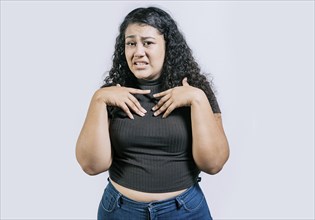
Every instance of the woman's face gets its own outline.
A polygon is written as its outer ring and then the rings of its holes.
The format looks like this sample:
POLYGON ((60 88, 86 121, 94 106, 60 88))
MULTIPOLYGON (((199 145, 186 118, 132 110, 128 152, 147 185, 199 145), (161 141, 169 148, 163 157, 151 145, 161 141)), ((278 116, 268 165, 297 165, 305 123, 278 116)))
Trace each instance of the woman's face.
POLYGON ((131 71, 136 78, 146 80, 154 80, 160 77, 163 66, 165 55, 165 43, 164 36, 155 28, 151 26, 142 24, 129 24, 125 32, 125 54, 128 65, 131 71))

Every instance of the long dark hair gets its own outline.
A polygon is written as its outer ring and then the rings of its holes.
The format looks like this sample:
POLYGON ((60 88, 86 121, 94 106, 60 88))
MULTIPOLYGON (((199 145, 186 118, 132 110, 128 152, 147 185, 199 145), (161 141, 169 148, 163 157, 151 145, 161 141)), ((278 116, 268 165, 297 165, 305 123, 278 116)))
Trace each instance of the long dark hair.
POLYGON ((179 30, 176 23, 168 13, 156 7, 149 7, 147 8, 138 8, 133 10, 126 16, 119 29, 119 34, 116 39, 115 50, 113 57, 113 64, 108 76, 105 78, 103 87, 106 86, 119 84, 123 86, 133 81, 135 77, 130 70, 125 57, 125 31, 129 24, 145 24, 156 28, 164 37, 166 44, 165 59, 161 76, 164 90, 181 85, 184 77, 187 77, 188 83, 191 85, 203 90, 207 96, 209 100, 215 99, 214 95, 211 89, 210 83, 205 75, 201 74, 199 66, 196 62, 188 45, 183 35, 179 30))

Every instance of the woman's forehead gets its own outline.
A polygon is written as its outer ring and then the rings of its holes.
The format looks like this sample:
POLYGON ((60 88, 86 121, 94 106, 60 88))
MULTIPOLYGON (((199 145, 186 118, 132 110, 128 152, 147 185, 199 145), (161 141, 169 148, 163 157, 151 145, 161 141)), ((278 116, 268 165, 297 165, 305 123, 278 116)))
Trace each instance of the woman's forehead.
POLYGON ((128 25, 125 31, 125 38, 132 37, 132 36, 136 36, 145 37, 162 35, 159 31, 159 30, 154 27, 151 26, 146 24, 140 23, 133 23, 128 25), (149 35, 147 36, 141 36, 143 35, 149 35))

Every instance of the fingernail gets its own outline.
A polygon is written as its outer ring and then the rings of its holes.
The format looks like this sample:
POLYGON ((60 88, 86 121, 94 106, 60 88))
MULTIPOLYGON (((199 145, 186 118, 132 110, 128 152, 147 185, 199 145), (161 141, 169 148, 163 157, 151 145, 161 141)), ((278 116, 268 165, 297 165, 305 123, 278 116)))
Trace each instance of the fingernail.
POLYGON ((155 111, 156 107, 152 107, 152 110, 155 111))

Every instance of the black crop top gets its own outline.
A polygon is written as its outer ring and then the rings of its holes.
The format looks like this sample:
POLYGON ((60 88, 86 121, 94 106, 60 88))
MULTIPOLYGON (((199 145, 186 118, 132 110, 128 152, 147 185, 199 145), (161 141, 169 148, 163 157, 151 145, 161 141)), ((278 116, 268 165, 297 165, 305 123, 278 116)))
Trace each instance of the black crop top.
MULTIPOLYGON (((110 121, 110 125, 109 129, 113 155, 113 159, 112 164, 109 170, 109 175, 112 180, 125 187, 144 192, 159 193, 176 191, 187 188, 195 183, 200 172, 193 160, 192 153, 192 136, 190 114, 190 107, 177 108, 166 118, 162 119, 162 115, 157 116, 153 116, 151 109, 158 101, 152 95, 161 91, 161 85, 157 82, 150 82, 145 84, 140 84, 134 88, 150 89, 152 93, 145 95, 135 95, 141 104, 147 111, 146 115, 143 117, 134 114, 134 120, 129 119, 125 113, 118 108, 113 108, 109 113, 110 121)), ((214 112, 220 112, 215 98, 210 101, 214 112)))

